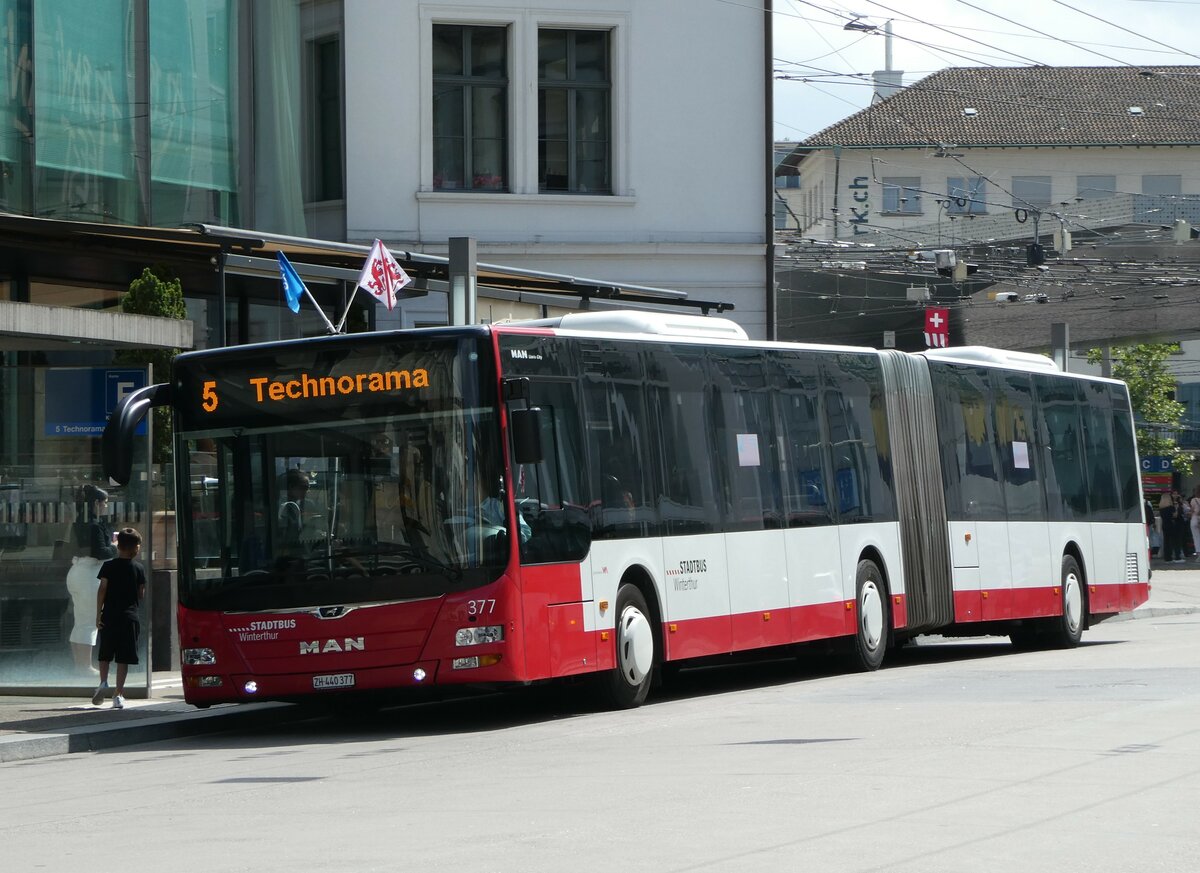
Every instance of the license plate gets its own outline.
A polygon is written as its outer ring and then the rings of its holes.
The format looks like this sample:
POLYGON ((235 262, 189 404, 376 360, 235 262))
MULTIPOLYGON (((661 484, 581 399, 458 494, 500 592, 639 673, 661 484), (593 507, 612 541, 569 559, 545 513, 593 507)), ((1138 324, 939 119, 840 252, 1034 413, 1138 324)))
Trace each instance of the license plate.
POLYGON ((345 673, 341 674, 319 675, 313 676, 313 689, 341 688, 351 687, 355 685, 355 675, 352 673, 345 673))

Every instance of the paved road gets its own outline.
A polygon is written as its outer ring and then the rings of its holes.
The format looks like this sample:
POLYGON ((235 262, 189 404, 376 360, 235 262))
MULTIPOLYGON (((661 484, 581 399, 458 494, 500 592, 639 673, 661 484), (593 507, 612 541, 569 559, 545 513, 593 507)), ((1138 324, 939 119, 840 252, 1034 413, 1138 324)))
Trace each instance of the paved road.
POLYGON ((878 674, 828 674, 783 663, 685 673, 675 690, 636 712, 592 713, 559 689, 389 710, 363 722, 352 715, 0 765, 0 838, 6 870, 122 867, 126 871, 604 871, 749 871, 805 869, 851 871, 1190 871, 1200 856, 1200 634, 1200 615, 1174 615, 1100 625, 1075 651, 1015 653, 1001 641, 915 646, 878 674))
MULTIPOLYGON (((129 699, 127 708, 120 712, 90 706, 91 687, 31 696, 24 692, 0 694, 0 763, 75 752, 89 752, 147 741, 246 728, 261 724, 271 725, 295 716, 286 704, 223 706, 202 712, 183 704, 180 675, 176 673, 154 674, 153 693, 149 699, 129 699)), ((1200 566, 1194 563, 1166 564, 1157 561, 1150 600, 1134 612, 1111 621, 1145 619, 1200 612, 1200 566)))

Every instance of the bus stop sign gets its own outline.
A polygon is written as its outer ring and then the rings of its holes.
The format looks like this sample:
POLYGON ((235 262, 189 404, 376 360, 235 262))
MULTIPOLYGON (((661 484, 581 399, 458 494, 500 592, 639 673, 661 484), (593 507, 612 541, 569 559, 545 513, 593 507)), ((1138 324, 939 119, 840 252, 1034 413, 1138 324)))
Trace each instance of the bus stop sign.
MULTIPOLYGON (((133 391, 146 386, 146 371, 138 369, 79 368, 50 368, 45 371, 45 395, 44 436, 101 436, 111 413, 121 398, 133 391)), ((144 419, 138 426, 137 435, 146 434, 146 424, 144 419)))

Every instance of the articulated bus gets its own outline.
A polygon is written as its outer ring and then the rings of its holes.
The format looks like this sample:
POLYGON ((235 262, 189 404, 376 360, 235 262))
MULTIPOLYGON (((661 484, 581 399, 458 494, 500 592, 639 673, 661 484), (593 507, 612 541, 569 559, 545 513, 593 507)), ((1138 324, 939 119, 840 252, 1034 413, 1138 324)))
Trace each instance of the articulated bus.
POLYGON ((176 435, 179 565, 178 619, 186 700, 195 705, 425 686, 525 684, 586 674, 607 706, 638 706, 660 669, 753 650, 839 648, 855 669, 878 669, 888 649, 921 634, 1009 636, 1019 646, 1074 646, 1088 626, 1147 600, 1149 563, 1132 414, 1124 383, 1060 372, 1046 357, 971 347, 914 353, 748 340, 738 325, 719 318, 611 311, 573 314, 550 320, 335 336, 186 353, 176 359, 173 381, 132 395, 115 411, 103 443, 110 476, 129 479, 132 429, 150 406, 170 404, 176 435))

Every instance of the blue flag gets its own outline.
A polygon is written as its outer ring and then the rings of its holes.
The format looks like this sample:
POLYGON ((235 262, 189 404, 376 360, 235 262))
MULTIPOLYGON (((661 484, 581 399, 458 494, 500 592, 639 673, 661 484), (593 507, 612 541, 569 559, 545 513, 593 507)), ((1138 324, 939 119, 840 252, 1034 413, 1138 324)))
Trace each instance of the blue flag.
POLYGON ((300 301, 302 294, 307 293, 307 289, 303 282, 282 251, 277 252, 283 285, 283 289, 288 306, 294 314, 300 312, 300 301))

